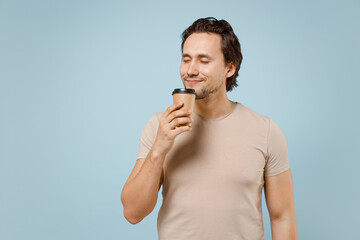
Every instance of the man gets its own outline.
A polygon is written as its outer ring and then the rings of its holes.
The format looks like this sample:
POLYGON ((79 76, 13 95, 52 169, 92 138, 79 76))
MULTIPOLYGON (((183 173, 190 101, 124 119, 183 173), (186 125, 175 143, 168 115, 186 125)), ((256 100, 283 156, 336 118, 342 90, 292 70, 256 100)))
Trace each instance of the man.
POLYGON ((286 140, 281 130, 274 121, 249 109, 240 103, 230 101, 227 97, 227 91, 231 91, 237 85, 236 80, 242 59, 240 44, 229 23, 224 20, 219 21, 214 18, 197 19, 183 34, 182 58, 180 74, 185 87, 195 89, 196 99, 193 113, 182 109, 183 103, 176 103, 164 111, 155 114, 147 123, 142 133, 138 158, 133 170, 124 186, 121 197, 124 208, 124 216, 132 224, 138 223, 153 210, 156 204, 159 188, 163 185, 163 201, 158 217, 158 231, 160 240, 195 240, 264 239, 261 199, 262 190, 264 186, 266 200, 271 220, 272 235, 274 240, 287 239, 297 239, 292 180, 288 160, 286 140), (183 126, 189 122, 191 126, 183 126))

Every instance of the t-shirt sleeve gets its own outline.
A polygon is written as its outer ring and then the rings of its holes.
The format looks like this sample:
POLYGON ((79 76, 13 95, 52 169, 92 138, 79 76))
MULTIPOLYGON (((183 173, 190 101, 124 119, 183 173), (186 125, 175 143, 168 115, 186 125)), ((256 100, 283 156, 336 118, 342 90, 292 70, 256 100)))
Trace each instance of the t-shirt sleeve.
POLYGON ((151 149, 156 137, 157 131, 159 125, 159 121, 158 114, 155 114, 149 119, 145 125, 141 134, 139 148, 138 156, 137 159, 146 158, 147 155, 151 149))
POLYGON ((288 157, 288 150, 285 136, 279 126, 271 119, 270 119, 269 123, 267 147, 267 152, 265 170, 265 176, 273 176, 282 173, 290 168, 288 157))

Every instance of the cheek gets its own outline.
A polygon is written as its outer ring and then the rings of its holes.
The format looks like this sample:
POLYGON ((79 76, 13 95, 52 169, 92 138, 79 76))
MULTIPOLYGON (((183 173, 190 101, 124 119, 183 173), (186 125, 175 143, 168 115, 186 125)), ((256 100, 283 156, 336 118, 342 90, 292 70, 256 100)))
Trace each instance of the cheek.
POLYGON ((209 76, 213 75, 211 73, 212 71, 210 67, 208 66, 203 66, 199 67, 199 73, 205 76, 209 76))
POLYGON ((202 74, 202 75, 206 76, 210 78, 217 78, 219 77, 219 73, 215 67, 213 66, 205 66, 200 70, 202 74))
POLYGON ((214 69, 213 73, 214 77, 215 75, 216 77, 221 79, 226 78, 226 74, 225 69, 219 67, 219 68, 214 69))
POLYGON ((186 72, 185 68, 183 64, 180 65, 180 70, 179 71, 181 76, 183 76, 186 72))

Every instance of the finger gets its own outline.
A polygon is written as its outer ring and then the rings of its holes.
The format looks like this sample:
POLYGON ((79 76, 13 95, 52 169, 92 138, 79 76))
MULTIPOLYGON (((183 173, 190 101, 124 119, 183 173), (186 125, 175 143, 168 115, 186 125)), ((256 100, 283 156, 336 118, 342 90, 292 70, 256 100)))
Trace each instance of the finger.
POLYGON ((175 103, 169 107, 167 109, 164 114, 167 119, 167 117, 168 115, 174 111, 181 108, 184 104, 184 103, 180 101, 180 102, 175 103))
POLYGON ((167 122, 170 122, 177 118, 182 117, 187 117, 191 115, 192 111, 191 110, 181 109, 183 110, 178 110, 174 111, 168 115, 167 119, 166 117, 167 122))
POLYGON ((174 137, 175 137, 184 132, 190 131, 192 128, 191 126, 183 126, 179 127, 174 130, 173 131, 174 137))
POLYGON ((189 117, 178 117, 180 118, 175 118, 174 120, 170 122, 170 129, 173 129, 179 126, 184 124, 188 124, 192 123, 192 119, 189 117))

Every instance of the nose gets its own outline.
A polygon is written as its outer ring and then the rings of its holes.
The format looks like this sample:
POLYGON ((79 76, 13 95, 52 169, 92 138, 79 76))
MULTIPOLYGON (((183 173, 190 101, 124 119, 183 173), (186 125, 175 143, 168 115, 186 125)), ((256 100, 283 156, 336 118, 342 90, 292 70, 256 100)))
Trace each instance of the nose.
POLYGON ((197 63, 194 61, 192 61, 187 70, 187 75, 191 77, 192 76, 197 76, 199 73, 197 63))

